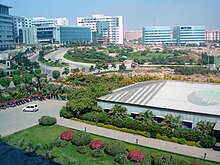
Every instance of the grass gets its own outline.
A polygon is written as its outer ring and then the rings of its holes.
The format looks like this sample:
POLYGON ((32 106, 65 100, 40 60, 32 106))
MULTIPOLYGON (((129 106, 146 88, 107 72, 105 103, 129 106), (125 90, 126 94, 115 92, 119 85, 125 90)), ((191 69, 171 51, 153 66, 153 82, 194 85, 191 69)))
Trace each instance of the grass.
MULTIPOLYGON (((47 126, 49 127, 43 126, 38 125, 33 127, 32 127, 3 138, 7 143, 15 146, 19 144, 17 143, 23 139, 26 141, 30 141, 36 144, 40 143, 44 145, 49 143, 58 139, 61 133, 66 130, 74 130, 69 128, 68 128, 57 125, 51 126, 47 126)), ((110 156, 105 154, 105 156, 100 158, 95 158, 91 156, 92 151, 88 146, 88 151, 87 153, 83 155, 78 153, 77 151, 77 147, 76 146, 71 144, 71 142, 67 142, 69 143, 64 147, 59 148, 55 148, 53 151, 53 155, 58 157, 53 160, 60 163, 63 163, 64 159, 65 158, 61 155, 65 154, 67 157, 72 158, 79 161, 84 164, 95 165, 106 165, 119 164, 115 162, 114 163, 114 158, 110 156)), ((145 153, 145 158, 149 163, 151 160, 150 155, 153 153, 167 153, 167 152, 141 146, 133 144, 127 143, 124 144, 127 146, 133 146, 145 153)), ((172 155, 175 155, 179 160, 183 160, 186 162, 199 162, 203 165, 217 165, 218 163, 206 161, 201 159, 184 156, 175 154, 172 155)), ((105 143, 113 139, 103 137, 96 135, 91 134, 92 138, 97 138, 101 139, 105 141, 105 143)), ((130 162, 131 165, 136 164, 138 163, 130 162)))
POLYGON ((70 56, 67 52, 64 56, 65 59, 76 62, 88 63, 92 63, 95 64, 95 62, 94 61, 82 58, 79 58, 71 56, 70 56))
POLYGON ((127 60, 141 59, 146 60, 154 58, 152 57, 157 57, 155 58, 160 57, 166 57, 171 55, 173 55, 169 53, 163 54, 165 53, 159 53, 161 52, 157 53, 156 52, 148 53, 148 54, 143 56, 143 54, 142 56, 140 51, 138 52, 133 52, 129 53, 127 57, 129 59, 127 60))

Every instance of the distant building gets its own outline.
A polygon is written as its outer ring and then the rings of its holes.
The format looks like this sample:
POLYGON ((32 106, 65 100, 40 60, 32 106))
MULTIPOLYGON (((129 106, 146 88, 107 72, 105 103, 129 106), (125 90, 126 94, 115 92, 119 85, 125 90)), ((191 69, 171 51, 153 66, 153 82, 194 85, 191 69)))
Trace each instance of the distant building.
POLYGON ((147 44, 150 45, 154 44, 158 45, 163 44, 170 44, 174 42, 174 43, 176 42, 171 39, 171 30, 170 26, 147 26, 149 27, 144 27, 143 30, 142 34, 143 36, 143 44, 147 44))
POLYGON ((56 42, 60 42, 60 27, 58 26, 43 26, 41 27, 36 27, 37 31, 37 38, 38 42, 49 42, 51 43, 56 42))
POLYGON ((126 42, 133 41, 141 41, 142 39, 142 32, 140 31, 128 31, 124 32, 124 41, 128 41, 126 42))
POLYGON ((206 30, 206 42, 209 43, 220 43, 220 30, 206 30))
POLYGON ((51 18, 39 17, 35 17, 33 18, 32 19, 32 23, 35 27, 50 26, 68 26, 69 24, 69 22, 67 18, 51 18))
POLYGON ((176 39, 178 45, 195 44, 199 45, 200 44, 204 44, 206 39, 205 36, 205 26, 178 26, 173 28, 173 38, 176 39))
POLYGON ((19 29, 19 43, 28 44, 34 44, 38 43, 37 40, 37 33, 36 28, 32 27, 28 27, 26 28, 27 27, 19 29))
POLYGON ((63 44, 78 42, 83 42, 90 43, 92 39, 91 38, 91 29, 88 27, 65 27, 61 26, 60 29, 60 43, 65 43, 63 44))
POLYGON ((96 39, 96 42, 106 43, 119 44, 123 44, 123 17, 121 16, 105 16, 102 14, 100 15, 93 15, 90 17, 77 17, 77 26, 90 27, 93 33, 93 35, 96 39))
POLYGON ((14 43, 13 42, 13 29, 12 16, 9 15, 9 10, 11 7, 1 4, 0 5, 0 15, 1 19, 0 24, 0 51, 11 49, 14 49, 15 47, 14 43))

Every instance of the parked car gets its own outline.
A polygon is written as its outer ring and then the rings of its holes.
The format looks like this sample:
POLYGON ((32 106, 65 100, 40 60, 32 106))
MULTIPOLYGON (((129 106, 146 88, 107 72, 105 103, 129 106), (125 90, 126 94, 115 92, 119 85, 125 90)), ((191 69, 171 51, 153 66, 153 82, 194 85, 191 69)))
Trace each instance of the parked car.
POLYGON ((27 112, 27 111, 34 112, 38 111, 39 110, 38 105, 34 104, 30 104, 32 105, 27 105, 26 107, 22 108, 22 111, 27 112))

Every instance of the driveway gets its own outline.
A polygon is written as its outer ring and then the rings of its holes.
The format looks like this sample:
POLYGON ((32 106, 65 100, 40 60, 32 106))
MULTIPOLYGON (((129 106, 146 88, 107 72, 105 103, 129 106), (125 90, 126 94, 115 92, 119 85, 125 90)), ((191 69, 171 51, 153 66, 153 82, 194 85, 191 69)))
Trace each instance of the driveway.
POLYGON ((65 101, 51 100, 48 100, 44 101, 36 101, 26 104, 21 105, 13 108, 9 108, 5 110, 1 110, 0 113, 0 135, 3 136, 9 135, 15 132, 31 127, 37 124, 38 124, 38 119, 42 116, 47 115, 55 117, 59 117, 59 113, 60 109, 67 103, 65 101), (35 104, 37 104, 39 107, 39 111, 35 112, 23 112, 21 109, 25 106, 32 103, 35 104))

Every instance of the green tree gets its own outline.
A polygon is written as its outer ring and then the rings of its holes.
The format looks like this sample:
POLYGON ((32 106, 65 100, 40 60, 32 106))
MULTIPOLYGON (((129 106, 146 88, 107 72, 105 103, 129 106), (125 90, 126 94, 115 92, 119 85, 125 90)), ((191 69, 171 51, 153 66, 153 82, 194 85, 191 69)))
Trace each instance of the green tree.
POLYGON ((127 109, 126 108, 116 104, 117 105, 113 105, 115 106, 108 112, 110 116, 110 117, 123 118, 127 118, 128 116, 127 109))
POLYGON ((60 76, 60 71, 56 70, 55 69, 52 73, 52 77, 55 79, 58 79, 60 76))
POLYGON ((144 112, 139 113, 139 114, 135 119, 143 122, 151 125, 151 124, 155 123, 154 119, 155 115, 149 110, 144 112))
POLYGON ((196 127, 200 132, 202 135, 206 136, 211 133, 213 127, 213 123, 209 121, 201 121, 197 123, 197 127, 196 127))
POLYGON ((181 116, 174 117, 172 114, 168 114, 168 116, 167 114, 161 124, 164 128, 173 128, 171 129, 181 128, 182 126, 182 122, 180 120, 181 116))

